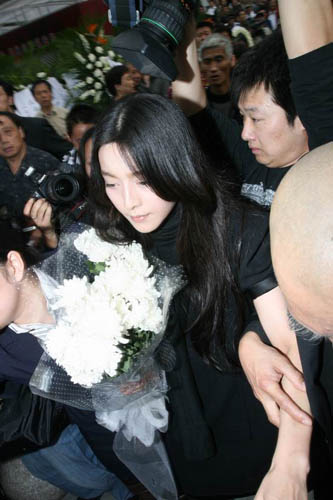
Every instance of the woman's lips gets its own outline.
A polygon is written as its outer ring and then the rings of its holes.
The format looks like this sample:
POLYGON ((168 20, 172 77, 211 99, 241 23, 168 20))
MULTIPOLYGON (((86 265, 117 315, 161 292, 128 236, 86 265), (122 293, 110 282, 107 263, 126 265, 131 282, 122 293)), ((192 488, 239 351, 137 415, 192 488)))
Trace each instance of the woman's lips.
POLYGON ((142 222, 147 218, 148 214, 145 215, 131 216, 131 219, 132 221, 137 223, 142 222))

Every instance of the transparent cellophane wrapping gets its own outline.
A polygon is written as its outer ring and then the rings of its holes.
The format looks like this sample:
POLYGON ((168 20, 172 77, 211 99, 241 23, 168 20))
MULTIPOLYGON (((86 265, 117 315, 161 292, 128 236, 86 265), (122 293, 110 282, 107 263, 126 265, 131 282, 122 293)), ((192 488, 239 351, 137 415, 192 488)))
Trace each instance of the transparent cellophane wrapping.
MULTIPOLYGON (((89 388, 73 383, 66 371, 51 358, 46 351, 45 339, 47 335, 52 335, 52 329, 38 334, 38 338, 45 350, 30 381, 30 385, 32 392, 80 409, 95 411, 97 422, 116 434, 114 442, 114 451, 120 459, 147 488, 156 498, 171 499, 177 498, 177 490, 160 432, 166 432, 168 424, 168 414, 165 403, 167 388, 165 372, 157 362, 154 355, 163 338, 168 319, 170 304, 174 296, 185 284, 180 266, 170 266, 153 257, 154 273, 156 280, 156 287, 160 293, 160 306, 163 311, 163 326, 153 339, 149 346, 137 355, 128 372, 113 378, 107 377, 89 388)), ((40 267, 42 271, 53 278, 57 283, 62 284, 64 279, 70 279, 75 276, 94 278, 89 273, 86 256, 77 250, 73 243, 78 234, 87 228, 82 224, 77 224, 75 232, 64 234, 60 240, 57 252, 43 262, 40 267)), ((61 309, 57 309, 53 312, 56 322, 63 313, 61 309)), ((53 297, 50 293, 47 299, 51 310, 53 297)))

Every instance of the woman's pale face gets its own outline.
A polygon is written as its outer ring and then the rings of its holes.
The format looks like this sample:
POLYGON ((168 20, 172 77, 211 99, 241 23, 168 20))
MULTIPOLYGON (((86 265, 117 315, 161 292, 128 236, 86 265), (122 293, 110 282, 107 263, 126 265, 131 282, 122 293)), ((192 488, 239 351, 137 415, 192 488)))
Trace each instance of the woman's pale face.
POLYGON ((121 155, 116 143, 111 143, 102 146, 99 151, 99 161, 101 166, 101 170, 105 183, 105 190, 108 197, 117 210, 127 219, 136 230, 142 233, 148 233, 156 230, 170 213, 176 203, 161 199, 147 184, 146 186, 139 173, 131 170, 121 155))
POLYGON ((2 265, 0 268, 0 329, 5 327, 12 322, 15 322, 15 320, 19 311, 19 305, 20 303, 19 298, 20 296, 18 286, 15 285, 15 283, 11 282, 6 273, 5 269, 2 265))

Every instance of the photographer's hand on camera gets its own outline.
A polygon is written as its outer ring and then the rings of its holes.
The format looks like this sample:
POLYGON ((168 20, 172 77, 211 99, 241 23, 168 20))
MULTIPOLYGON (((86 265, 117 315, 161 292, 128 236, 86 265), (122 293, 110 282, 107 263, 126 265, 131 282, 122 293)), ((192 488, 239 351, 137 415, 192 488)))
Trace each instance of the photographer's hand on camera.
POLYGON ((24 207, 23 214, 27 217, 31 219, 33 223, 42 233, 45 245, 49 248, 52 249, 56 248, 58 244, 58 236, 55 229, 52 219, 52 206, 46 199, 42 198, 37 199, 35 198, 30 198, 26 203, 24 207))

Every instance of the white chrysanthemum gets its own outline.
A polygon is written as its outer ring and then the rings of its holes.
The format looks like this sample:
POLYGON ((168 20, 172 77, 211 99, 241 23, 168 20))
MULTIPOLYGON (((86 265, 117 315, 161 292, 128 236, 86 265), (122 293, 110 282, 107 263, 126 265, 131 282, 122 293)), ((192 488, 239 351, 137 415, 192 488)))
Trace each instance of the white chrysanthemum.
POLYGON ((55 309, 62 308, 66 308, 67 314, 71 319, 71 321, 74 321, 78 314, 82 314, 83 307, 87 300, 89 291, 87 279, 86 277, 82 278, 73 277, 71 280, 64 280, 63 285, 59 286, 56 291, 56 299, 53 308, 55 309))
POLYGON ((103 65, 101 61, 96 61, 95 64, 96 67, 101 68, 103 67, 103 65))
POLYGON ((96 57, 95 54, 91 53, 88 54, 88 58, 91 62, 95 62, 96 61, 96 57))
POLYGON ((109 68, 110 70, 110 66, 108 61, 108 57, 104 56, 101 56, 99 59, 105 67, 107 65, 109 68))
POLYGON ((109 298, 99 294, 91 294, 81 310, 81 315, 74 320, 71 316, 71 323, 66 323, 66 318, 59 323, 49 336, 46 343, 47 352, 60 365, 65 369, 75 383, 79 383, 88 386, 101 380, 104 373, 114 376, 117 372, 118 363, 121 359, 121 355, 117 346, 119 342, 124 343, 123 335, 125 331, 122 325, 121 318, 110 302, 109 298))
POLYGON ((74 85, 74 88, 81 88, 85 86, 86 86, 86 82, 82 81, 78 82, 78 83, 74 85))
POLYGON ((115 52, 111 50, 108 51, 108 55, 112 60, 115 56, 115 52))
POLYGON ((102 94, 102 92, 101 91, 97 91, 94 97, 94 103, 98 103, 100 101, 102 94))
POLYGON ((91 90, 86 90, 84 93, 79 96, 80 101, 81 100, 85 100, 86 98, 90 96, 94 96, 96 92, 94 89, 89 89, 91 90))
POLYGON ((94 88, 98 90, 102 88, 103 87, 101 83, 99 82, 95 82, 94 87, 94 88))
POLYGON ((83 64, 85 64, 86 63, 86 59, 79 53, 78 52, 74 52, 74 56, 77 60, 83 64))
POLYGON ((81 41, 84 48, 87 53, 90 52, 90 44, 86 37, 80 33, 78 33, 78 35, 81 41))
POLYGON ((40 72, 35 75, 39 78, 44 78, 48 75, 44 72, 40 72))
POLYGON ((86 77, 86 83, 91 84, 92 84, 94 80, 93 79, 92 77, 86 77))
POLYGON ((115 377, 117 370, 118 365, 121 360, 121 352, 104 334, 97 337, 89 334, 86 329, 82 328, 80 337, 77 337, 72 329, 66 326, 62 326, 53 331, 47 346, 47 350, 57 363, 65 369, 70 376, 73 382, 89 387, 93 384, 101 381, 105 373, 115 377))
POLYGON ((88 70, 92 70, 94 68, 93 64, 89 63, 86 65, 86 67, 88 70))
POLYGON ((88 96, 89 98, 90 92, 90 91, 86 91, 80 95, 79 98, 81 100, 85 100, 88 96))
POLYGON ((103 75, 102 71, 100 69, 96 69, 93 73, 93 74, 95 77, 99 77, 103 75))
POLYGON ((99 237, 96 233, 95 229, 92 228, 86 231, 85 231, 78 236, 74 241, 74 245, 78 250, 86 255, 90 261, 95 262, 103 262, 110 258, 110 257, 115 250, 114 247, 118 247, 102 240, 99 237))
POLYGON ((102 54, 104 53, 104 49, 100 46, 96 46, 95 49, 97 53, 102 54))

